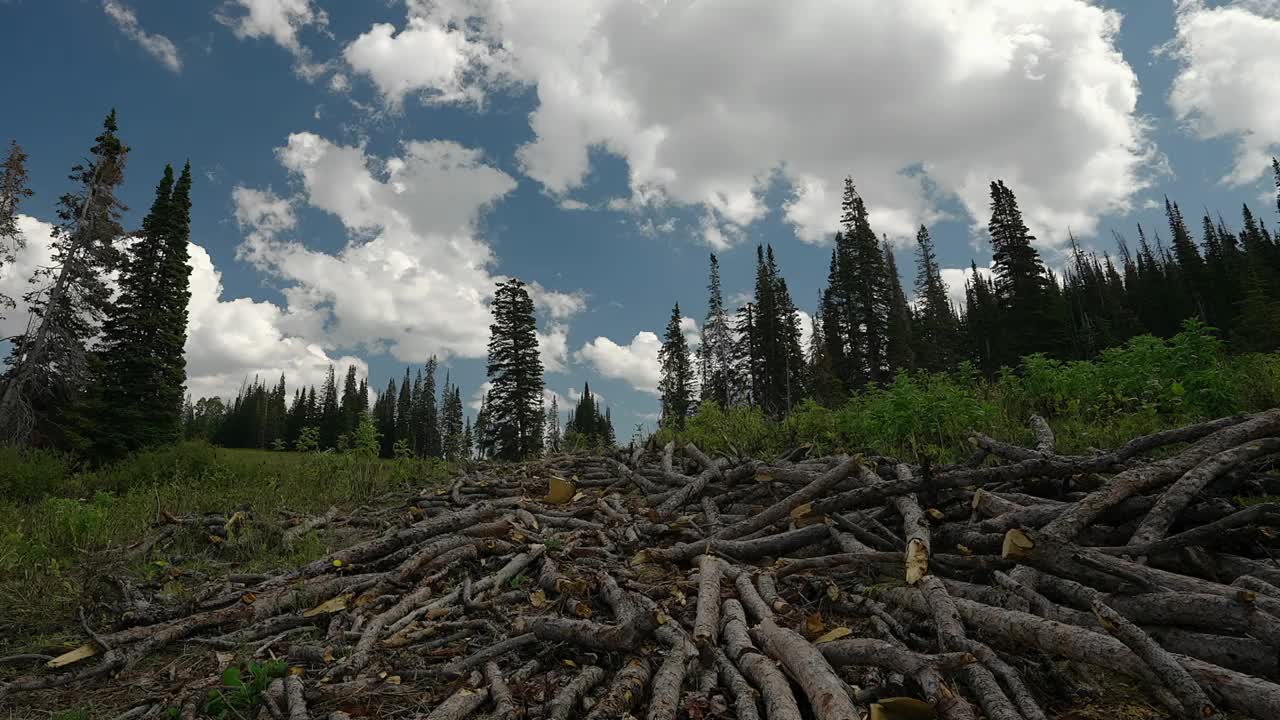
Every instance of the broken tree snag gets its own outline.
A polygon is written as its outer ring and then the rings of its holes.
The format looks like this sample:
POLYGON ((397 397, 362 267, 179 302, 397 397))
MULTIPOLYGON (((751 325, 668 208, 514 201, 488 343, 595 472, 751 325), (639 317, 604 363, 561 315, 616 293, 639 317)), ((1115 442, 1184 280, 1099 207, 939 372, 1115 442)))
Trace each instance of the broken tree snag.
POLYGON ((793 630, 780 627, 771 620, 766 619, 750 630, 751 636, 769 655, 782 664, 789 674, 804 691, 810 702, 817 720, 861 720, 861 714, 849 694, 844 683, 818 649, 793 630))
POLYGON ((1160 540, 1195 496, 1216 479, 1241 463, 1280 451, 1280 438, 1264 438, 1245 443, 1213 455, 1185 473, 1163 493, 1131 537, 1129 545, 1140 545, 1160 540))
POLYGON ((301 681, 296 675, 286 675, 283 683, 288 711, 288 720, 310 720, 304 696, 304 689, 301 681))
POLYGON ((723 575, 723 562, 712 555, 702 555, 699 560, 699 585, 697 599, 696 617, 693 630, 693 642, 700 648, 715 645, 718 637, 720 614, 720 582, 723 575))
POLYGON ((480 708, 489 699, 489 691, 483 688, 477 689, 464 687, 459 689, 426 716, 426 720, 463 720, 480 708))
POLYGON ((760 513, 720 530, 714 537, 720 540, 729 540, 745 536, 770 526, 791 514, 795 517, 797 512, 804 511, 799 517, 812 514, 810 503, 846 478, 861 464, 860 457, 850 457, 800 489, 760 513))
POLYGON ((573 713, 579 699, 604 680, 606 673, 602 668, 595 666, 587 666, 571 681, 556 692, 547 707, 547 720, 567 720, 573 713))
POLYGON ((494 706, 492 716, 495 720, 514 718, 516 710, 510 688, 504 679, 498 664, 491 660, 485 663, 483 672, 494 706))
POLYGON ((749 637, 747 623, 743 608, 739 600, 726 600, 723 609, 723 636, 728 658, 735 662, 742 672, 759 689, 768 720, 801 720, 801 715, 789 682, 777 666, 756 648, 749 637))
POLYGON ((673 473, 673 457, 675 446, 674 439, 664 446, 661 463, 661 467, 664 473, 673 473))
MULTIPOLYGON (((904 536, 907 541, 905 557, 905 577, 907 584, 914 585, 928 573, 931 539, 930 525, 926 516, 918 503, 916 495, 913 493, 894 497, 893 502, 903 521, 904 536)), ((914 479, 910 467, 905 464, 899 464, 896 468, 897 479, 902 482, 909 482, 914 479)))
POLYGON ((646 720, 675 720, 680 704, 681 691, 689 661, 698 656, 697 650, 674 619, 668 619, 655 633, 667 647, 667 654, 653 678, 646 720))
POLYGON ((1036 439, 1036 443, 1035 447, 1036 451, 1044 455, 1051 455, 1055 453, 1056 449, 1056 442, 1054 433, 1046 419, 1039 415, 1032 415, 1029 420, 1029 424, 1036 439))
MULTIPOLYGON (((923 578, 919 584, 920 591, 927 605, 943 650, 964 651, 966 637, 963 624, 954 602, 941 580, 931 575, 923 578)), ((1000 687, 991 672, 981 665, 972 665, 962 669, 961 676, 970 690, 977 698, 987 717, 991 720, 1021 720, 1021 716, 1000 687)))
POLYGON ((776 585, 775 577, 772 573, 764 572, 756 576, 756 586, 762 598, 774 612, 785 615, 793 609, 789 603, 779 595, 776 585))
POLYGON ((1091 604, 1091 609, 1104 629, 1125 644, 1149 666, 1165 687, 1171 691, 1182 705, 1188 719, 1213 717, 1217 711, 1198 684, 1170 653, 1162 648, 1149 636, 1138 627, 1102 602, 1101 598, 1095 597, 1091 604))
MULTIPOLYGON (((1148 683, 1158 685, 1159 681, 1145 663, 1120 641, 1107 634, 1083 631, 1079 626, 1065 624, 1018 611, 995 607, 954 597, 954 604, 965 624, 998 644, 1024 652, 1029 649, 1119 672, 1148 683)), ((1204 687, 1211 689, 1220 697, 1227 709, 1262 720, 1280 716, 1280 686, 1262 679, 1185 656, 1175 656, 1177 660, 1204 687)), ((928 605, 917 590, 903 587, 884 589, 884 599, 926 615, 928 605)))
POLYGON ((1015 668, 1005 663, 989 646, 967 637, 962 646, 977 658, 991 673, 995 675, 1007 692, 1009 697, 1015 704, 1025 720, 1048 720, 1043 711, 1015 668))
POLYGON ((976 720, 972 707, 949 686, 943 675, 943 671, 954 671, 976 660, 969 653, 949 653, 938 655, 925 655, 913 652, 897 642, 857 639, 832 641, 818 646, 826 659, 834 666, 862 664, 886 668, 914 679, 921 689, 926 700, 943 720, 976 720))
POLYGON ((1205 437, 1173 456, 1129 469, 1114 476, 1107 485, 1066 508, 1062 514, 1043 528, 1045 533, 1072 540, 1103 512, 1134 494, 1156 488, 1181 476, 1211 456, 1249 441, 1274 434, 1280 429, 1280 408, 1254 415, 1244 422, 1226 427, 1205 437))
POLYGON ((651 669, 647 660, 637 656, 630 656, 622 670, 617 673, 605 694, 586 716, 586 720, 612 720, 623 717, 639 702, 650 679, 651 669))
POLYGON ((721 649, 714 647, 709 650, 713 658, 714 666, 723 685, 734 699, 734 709, 737 720, 761 720, 757 702, 759 694, 729 659, 721 649))
POLYGON ((338 507, 330 507, 324 514, 308 518, 285 530, 282 537, 282 543, 286 549, 291 549, 295 541, 312 530, 332 523, 338 514, 338 507))

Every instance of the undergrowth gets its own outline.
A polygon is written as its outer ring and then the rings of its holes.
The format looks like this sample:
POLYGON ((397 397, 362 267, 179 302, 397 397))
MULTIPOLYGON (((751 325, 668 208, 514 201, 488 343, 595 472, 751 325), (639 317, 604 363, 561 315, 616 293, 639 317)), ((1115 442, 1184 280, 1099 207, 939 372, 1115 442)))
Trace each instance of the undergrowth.
POLYGON ((1226 355, 1219 339, 1204 325, 1190 320, 1179 334, 1166 340, 1144 335, 1107 351, 1094 361, 1063 362, 1038 355, 1026 357, 1016 373, 1008 369, 993 380, 984 379, 967 364, 950 373, 900 373, 892 383, 858 392, 838 407, 828 408, 808 400, 779 421, 754 408, 723 408, 704 402, 680 432, 667 427, 658 432, 656 441, 692 442, 707 452, 737 451, 767 458, 807 442, 818 453, 838 451, 875 453, 919 461, 955 462, 969 454, 968 436, 976 430, 1010 442, 1030 443, 1027 421, 1032 413, 1046 417, 1056 432, 1060 452, 1072 453, 1118 445, 1134 437, 1204 419, 1280 406, 1280 354, 1226 355))

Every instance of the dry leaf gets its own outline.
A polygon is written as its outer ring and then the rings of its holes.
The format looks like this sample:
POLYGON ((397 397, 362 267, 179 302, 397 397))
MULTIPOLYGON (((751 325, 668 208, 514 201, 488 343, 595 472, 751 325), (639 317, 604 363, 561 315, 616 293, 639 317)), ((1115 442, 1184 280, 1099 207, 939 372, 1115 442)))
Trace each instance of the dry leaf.
POLYGON ((834 602, 839 600, 841 595, 840 589, 833 583, 829 583, 827 586, 826 593, 828 597, 834 602))
POLYGON ((871 706, 871 720, 932 720, 937 717, 936 713, 931 704, 915 698, 905 697, 891 697, 881 699, 871 706))
POLYGON ((577 668, 578 666, 576 662, 570 659, 563 659, 562 661, 566 666, 577 668))
POLYGON ((253 604, 256 600, 256 594, 252 592, 246 592, 241 598, 241 602, 247 605, 253 604))
POLYGON ((223 538, 219 536, 210 534, 208 537, 209 542, 212 544, 219 544, 223 542, 223 538))
POLYGON ((390 675, 385 678, 385 683, 393 685, 401 685, 401 677, 397 675, 390 675))
POLYGON ((552 475, 549 482, 549 491, 542 501, 550 504, 559 505, 566 504, 572 501, 577 493, 576 487, 572 481, 562 477, 552 475))
POLYGON ((426 615, 427 619, 432 620, 446 616, 450 614, 450 610, 445 608, 432 608, 427 611, 426 615))
POLYGON ((338 612, 346 609, 352 596, 351 594, 342 594, 304 612, 303 617, 308 618, 323 614, 338 612))
POLYGON ((305 675, 305 669, 301 666, 293 666, 289 668, 288 673, 294 676, 301 677, 305 675))
POLYGON ((541 590, 538 590, 530 594, 530 604, 535 608, 544 608, 547 604, 547 600, 545 592, 541 590))
POLYGON ((584 492, 579 491, 574 494, 572 501, 576 502, 586 497, 584 492))
POLYGON ((805 620, 805 629, 807 633, 812 636, 818 635, 823 632, 825 627, 820 611, 807 616, 805 620))
POLYGON ((591 619, 593 612, 590 606, 585 603, 578 601, 574 601, 573 608, 574 613, 579 617, 585 619, 591 619))
POLYGON ((794 520, 801 520, 810 514, 812 510, 812 502, 808 502, 802 504, 791 510, 790 517, 794 520))
POLYGON ((771 482, 775 479, 773 477, 770 473, 764 472, 760 472, 755 475, 755 482, 771 482))
POLYGON ((842 638, 853 633, 848 627, 841 626, 832 629, 818 637, 814 642, 817 644, 828 642, 842 638))
POLYGON ((98 653, 98 646, 94 643, 90 642, 50 660, 46 663, 46 667, 51 668, 57 668, 72 664, 79 661, 93 656, 98 653))
POLYGON ((223 670, 229 667, 235 656, 234 653, 229 653, 215 652, 215 657, 218 664, 219 670, 223 670))
POLYGON ((687 601, 686 595, 678 588, 673 587, 671 591, 671 596, 682 606, 686 605, 687 601))

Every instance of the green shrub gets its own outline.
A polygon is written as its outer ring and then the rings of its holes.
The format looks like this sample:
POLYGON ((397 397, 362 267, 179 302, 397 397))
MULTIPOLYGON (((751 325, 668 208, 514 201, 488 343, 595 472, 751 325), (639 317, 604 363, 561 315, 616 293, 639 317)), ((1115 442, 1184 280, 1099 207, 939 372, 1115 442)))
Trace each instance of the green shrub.
POLYGON ((18 502, 25 502, 37 499, 47 494, 65 494, 73 481, 74 465, 70 457, 56 451, 44 450, 22 450, 10 447, 0 447, 0 499, 18 502))

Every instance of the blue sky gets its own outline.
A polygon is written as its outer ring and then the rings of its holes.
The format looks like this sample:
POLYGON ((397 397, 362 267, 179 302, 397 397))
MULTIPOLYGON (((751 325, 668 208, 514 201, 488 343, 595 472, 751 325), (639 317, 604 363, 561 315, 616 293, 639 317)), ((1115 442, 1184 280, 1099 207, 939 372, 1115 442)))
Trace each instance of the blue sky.
MULTIPOLYGON (((0 60, 5 64, 0 139, 16 138, 28 151, 34 198, 23 206, 28 256, 0 271, 0 288, 19 288, 42 251, 68 169, 83 155, 108 108, 118 109, 122 136, 132 147, 123 196, 137 225, 165 162, 193 164, 193 325, 187 349, 193 394, 227 394, 254 373, 317 382, 328 363, 360 362, 377 389, 436 352, 469 400, 480 390, 492 282, 511 274, 536 285, 549 388, 565 399, 586 380, 612 407, 621 438, 656 412, 656 340, 676 301, 694 329, 704 317, 707 253, 719 252, 726 297, 750 291, 755 243, 772 242, 797 304, 811 311, 824 280, 842 176, 850 173, 873 210, 873 224, 899 245, 899 267, 914 274, 909 234, 927 221, 956 292, 971 258, 985 266, 985 184, 999 176, 1016 191, 1046 257, 1057 261, 1069 229, 1085 244, 1111 250, 1110 233, 1164 222, 1155 205, 1166 193, 1195 218, 1206 207, 1237 225, 1241 202, 1276 223, 1268 156, 1280 150, 1280 6, 1277 0, 1191 1, 961 0, 734 2, 727 0, 534 2, 530 0, 332 1, 0 0, 0 60)), ((21 322, 20 312, 0 325, 7 334, 21 322)))

